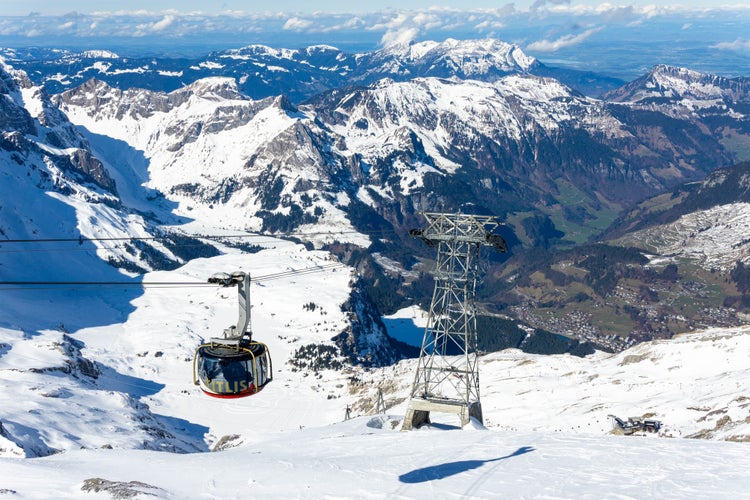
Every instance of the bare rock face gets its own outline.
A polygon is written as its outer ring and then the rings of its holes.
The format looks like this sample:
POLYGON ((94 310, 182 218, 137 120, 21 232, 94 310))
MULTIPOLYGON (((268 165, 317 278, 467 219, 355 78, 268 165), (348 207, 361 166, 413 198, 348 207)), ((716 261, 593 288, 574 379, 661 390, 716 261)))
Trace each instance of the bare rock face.
POLYGON ((101 478, 91 478, 85 480, 81 487, 81 491, 89 493, 93 492, 96 493, 105 492, 110 494, 113 499, 123 499, 147 496, 161 497, 167 495, 166 491, 158 487, 139 481, 114 481, 101 478))
POLYGON ((27 110, 20 105, 18 95, 20 91, 20 86, 15 74, 11 74, 0 67, 0 129, 4 132, 17 131, 23 134, 27 134, 36 135, 36 130, 33 119, 30 115, 27 110))
POLYGON ((52 164, 82 181, 92 183, 112 194, 116 194, 115 183, 100 161, 89 150, 89 144, 76 128, 50 99, 43 89, 34 87, 23 72, 15 71, 11 73, 0 68, 0 128, 2 135, 0 146, 4 150, 19 153, 16 158, 25 158, 33 162, 32 157, 52 164), (26 108, 20 93, 22 88, 30 92, 34 100, 38 101, 40 109, 35 120, 26 108))
POLYGON ((80 149, 77 149, 68 157, 71 167, 76 171, 91 179, 95 184, 116 195, 116 189, 115 182, 108 173, 101 162, 88 151, 80 149))
POLYGON ((348 314, 350 320, 348 328, 332 339, 337 345, 340 351, 350 362, 367 366, 387 366, 396 362, 399 357, 396 349, 393 344, 381 319, 380 314, 365 290, 360 280, 355 280, 352 284, 352 290, 349 300, 342 306, 342 310, 348 314))

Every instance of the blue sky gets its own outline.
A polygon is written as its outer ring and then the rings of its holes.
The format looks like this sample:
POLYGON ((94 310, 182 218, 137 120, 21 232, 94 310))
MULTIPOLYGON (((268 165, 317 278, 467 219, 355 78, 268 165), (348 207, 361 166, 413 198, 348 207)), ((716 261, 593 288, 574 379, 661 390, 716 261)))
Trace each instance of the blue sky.
MULTIPOLYGON (((393 0, 374 3, 345 0, 322 0, 307 2, 287 0, 224 0, 218 1, 196 0, 127 0, 68 0, 57 2, 46 0, 0 0, 0 15, 27 15, 32 12, 51 15, 58 15, 73 12, 83 13, 145 10, 155 11, 172 10, 187 12, 191 11, 214 12, 229 10, 251 12, 265 11, 306 12, 322 11, 351 12, 361 12, 388 9, 422 9, 435 6, 441 7, 465 9, 484 8, 501 8, 511 3, 488 0, 460 0, 436 2, 428 0, 393 0)), ((709 8, 727 5, 740 5, 744 2, 721 0, 678 0, 663 2, 658 2, 651 0, 613 0, 607 3, 619 6, 642 6, 655 5, 664 6, 668 5, 697 8, 709 8)), ((601 1, 583 0, 516 0, 513 4, 520 10, 543 6, 596 6, 606 3, 601 1)))

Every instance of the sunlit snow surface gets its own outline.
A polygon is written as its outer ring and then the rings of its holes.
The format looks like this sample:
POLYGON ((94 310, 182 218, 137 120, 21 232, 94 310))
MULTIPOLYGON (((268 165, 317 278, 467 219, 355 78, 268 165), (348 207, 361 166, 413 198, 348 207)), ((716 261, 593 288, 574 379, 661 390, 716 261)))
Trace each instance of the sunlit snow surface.
POLYGON ((746 470, 750 463, 746 444, 683 440, 607 437, 523 432, 434 429, 404 433, 390 429, 391 419, 376 417, 362 417, 343 423, 282 434, 267 434, 256 444, 213 454, 176 455, 145 451, 83 450, 36 460, 2 459, 4 490, 18 492, 9 498, 89 498, 80 490, 87 480, 97 478, 128 483, 138 481, 130 487, 161 498, 603 498, 742 498, 750 488, 746 470))

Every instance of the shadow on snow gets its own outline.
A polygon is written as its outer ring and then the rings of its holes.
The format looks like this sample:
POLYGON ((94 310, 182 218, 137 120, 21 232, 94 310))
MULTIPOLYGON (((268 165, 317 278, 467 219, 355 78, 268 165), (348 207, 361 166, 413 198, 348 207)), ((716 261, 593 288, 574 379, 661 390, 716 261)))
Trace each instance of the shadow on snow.
POLYGON ((486 460, 468 460, 446 463, 417 469, 401 475, 399 478, 400 482, 413 484, 443 479, 458 474, 482 467, 487 463, 499 461, 522 455, 536 450, 530 446, 525 446, 520 448, 508 455, 486 460))

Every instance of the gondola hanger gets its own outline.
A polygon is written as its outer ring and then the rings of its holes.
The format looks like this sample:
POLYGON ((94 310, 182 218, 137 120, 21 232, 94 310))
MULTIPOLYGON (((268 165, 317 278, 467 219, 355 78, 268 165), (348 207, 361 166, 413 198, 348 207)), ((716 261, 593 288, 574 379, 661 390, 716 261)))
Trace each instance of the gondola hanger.
POLYGON ((193 376, 194 384, 199 386, 204 393, 210 396, 220 398, 239 398, 254 395, 264 388, 272 379, 272 363, 268 347, 262 342, 254 341, 251 326, 250 275, 238 270, 230 274, 220 273, 212 275, 207 281, 225 287, 238 286, 239 316, 238 322, 224 330, 222 338, 212 338, 207 342, 202 344, 196 349, 193 364, 193 376))

